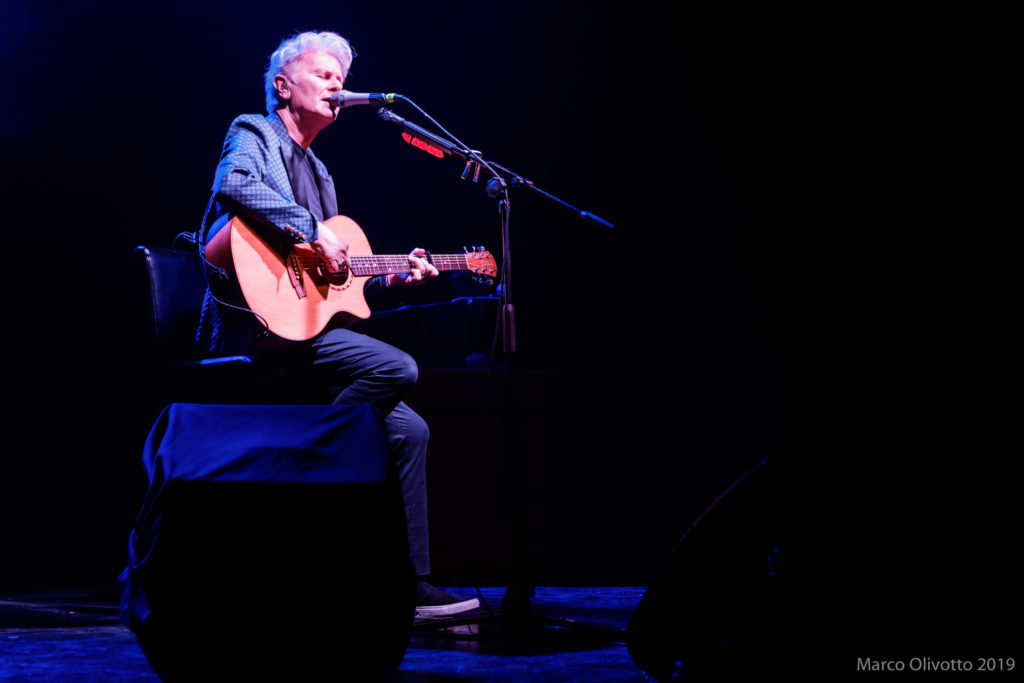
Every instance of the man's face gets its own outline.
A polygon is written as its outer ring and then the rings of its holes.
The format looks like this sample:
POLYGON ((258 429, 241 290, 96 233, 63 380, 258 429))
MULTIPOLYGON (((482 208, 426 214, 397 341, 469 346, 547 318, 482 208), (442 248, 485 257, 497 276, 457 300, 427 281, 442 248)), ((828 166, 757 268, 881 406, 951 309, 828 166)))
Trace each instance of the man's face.
POLYGON ((320 117, 332 122, 337 115, 337 110, 332 110, 329 103, 329 98, 332 93, 342 90, 344 82, 341 65, 336 58, 325 52, 317 50, 305 53, 285 69, 287 90, 283 94, 289 108, 301 119, 320 117))

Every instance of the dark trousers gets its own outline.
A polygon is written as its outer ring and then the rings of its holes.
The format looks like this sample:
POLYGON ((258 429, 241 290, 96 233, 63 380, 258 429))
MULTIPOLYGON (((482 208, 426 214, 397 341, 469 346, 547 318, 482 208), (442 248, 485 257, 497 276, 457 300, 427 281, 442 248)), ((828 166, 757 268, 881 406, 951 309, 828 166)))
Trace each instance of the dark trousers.
POLYGON ((337 392, 333 404, 369 403, 377 406, 385 416, 385 429, 390 451, 396 464, 405 506, 411 559, 417 576, 426 576, 430 571, 426 486, 426 458, 429 430, 425 421, 401 400, 417 381, 418 369, 414 359, 403 351, 373 338, 342 328, 327 330, 310 342, 313 373, 337 392))

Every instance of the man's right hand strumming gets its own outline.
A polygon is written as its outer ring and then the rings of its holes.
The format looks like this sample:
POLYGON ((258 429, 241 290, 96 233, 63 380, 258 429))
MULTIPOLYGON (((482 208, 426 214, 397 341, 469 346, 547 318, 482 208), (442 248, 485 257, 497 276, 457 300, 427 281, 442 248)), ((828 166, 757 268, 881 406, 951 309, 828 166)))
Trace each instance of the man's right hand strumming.
POLYGON ((337 272, 343 269, 348 257, 348 242, 322 223, 317 222, 318 234, 317 239, 310 243, 315 252, 323 259, 330 271, 337 272))

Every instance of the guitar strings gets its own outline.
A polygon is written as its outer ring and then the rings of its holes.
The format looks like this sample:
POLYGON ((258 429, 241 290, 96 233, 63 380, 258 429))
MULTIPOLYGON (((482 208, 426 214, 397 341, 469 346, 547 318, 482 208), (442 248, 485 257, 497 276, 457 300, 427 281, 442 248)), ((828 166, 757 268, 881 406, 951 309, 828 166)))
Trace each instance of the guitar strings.
MULTIPOLYGON (((351 255, 349 261, 352 271, 357 277, 391 273, 409 273, 412 269, 407 257, 390 255, 351 255)), ((443 270, 468 270, 472 267, 466 254, 452 254, 450 255, 432 255, 433 264, 443 270)), ((296 254, 300 266, 304 269, 314 269, 321 256, 311 253, 296 254)))

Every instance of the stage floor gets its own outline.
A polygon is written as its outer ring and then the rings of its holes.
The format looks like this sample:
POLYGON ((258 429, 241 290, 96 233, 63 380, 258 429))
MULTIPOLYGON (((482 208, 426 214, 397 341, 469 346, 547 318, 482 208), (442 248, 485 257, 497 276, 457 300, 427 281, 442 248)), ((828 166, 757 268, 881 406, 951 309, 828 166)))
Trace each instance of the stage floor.
MULTIPOLYGON (((533 628, 510 628, 500 621, 426 628, 418 622, 399 670, 387 681, 395 683, 458 681, 467 682, 642 682, 647 680, 631 658, 620 635, 646 590, 638 587, 538 587, 531 604, 539 625, 533 628)), ((117 618, 117 589, 24 592, 0 595, 0 681, 158 681, 133 634, 117 618)), ((479 588, 485 607, 497 613, 506 590, 502 587, 479 588)), ((475 588, 457 588, 452 590, 468 597, 476 593, 475 588)))

